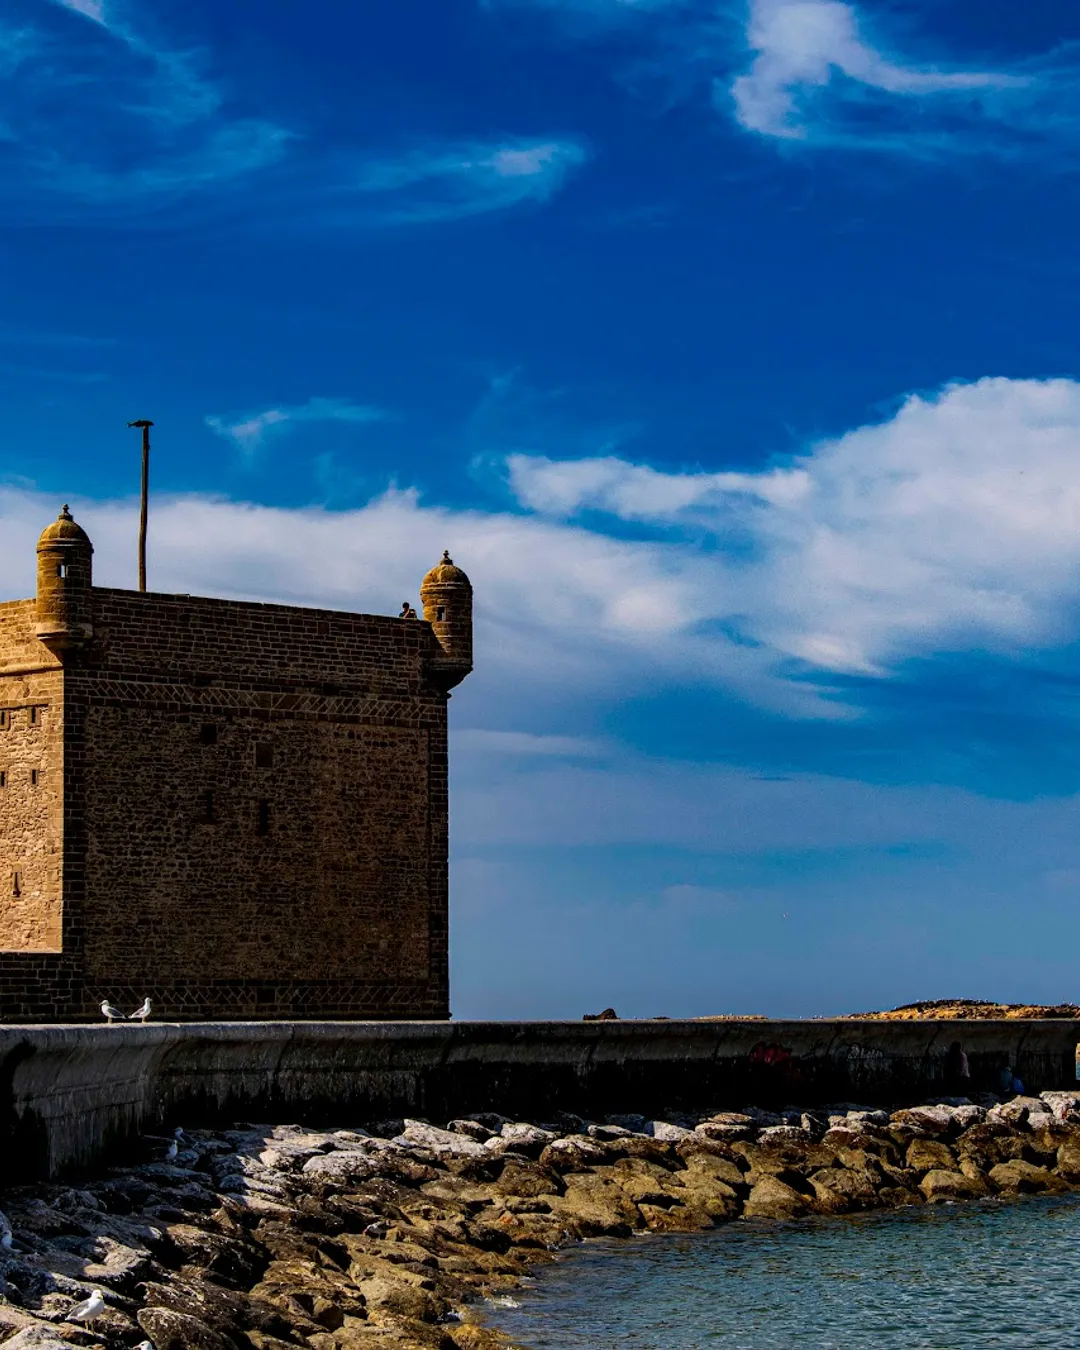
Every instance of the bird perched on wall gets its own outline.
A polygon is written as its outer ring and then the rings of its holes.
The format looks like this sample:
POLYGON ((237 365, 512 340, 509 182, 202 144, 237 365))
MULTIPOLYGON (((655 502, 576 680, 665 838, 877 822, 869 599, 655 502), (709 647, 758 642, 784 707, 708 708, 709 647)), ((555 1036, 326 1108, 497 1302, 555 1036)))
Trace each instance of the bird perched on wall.
POLYGON ((120 1020, 126 1020, 125 1015, 117 1009, 106 999, 100 1005, 101 1014, 106 1018, 109 1023, 120 1020))
POLYGON ((10 1222, 4 1213, 0 1210, 0 1249, 9 1250, 12 1248, 13 1238, 13 1232, 10 1222))
POLYGON ((139 1008, 131 1014, 129 1020, 138 1020, 145 1024, 151 1012, 151 1001, 148 996, 139 1008))
POLYGON ((99 1317, 106 1307, 104 1298, 100 1290, 95 1289, 89 1298, 72 1309, 66 1316, 66 1320, 70 1322, 90 1322, 99 1317))

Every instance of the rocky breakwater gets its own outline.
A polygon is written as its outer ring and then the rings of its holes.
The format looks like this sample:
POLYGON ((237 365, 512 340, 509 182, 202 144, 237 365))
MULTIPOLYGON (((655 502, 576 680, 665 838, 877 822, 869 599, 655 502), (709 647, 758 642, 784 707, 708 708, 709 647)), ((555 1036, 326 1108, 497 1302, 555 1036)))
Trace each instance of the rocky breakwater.
POLYGON ((1050 1093, 1003 1102, 950 1100, 888 1113, 845 1104, 812 1112, 716 1112, 652 1121, 625 1115, 594 1123, 566 1115, 538 1124, 482 1114, 440 1126, 410 1119, 329 1132, 286 1126, 181 1131, 156 1145, 160 1158, 70 1185, 8 1191, 1 1199, 12 1233, 0 1237, 0 1340, 9 1350, 137 1347, 155 1350, 271 1350, 286 1346, 325 1350, 378 1346, 486 1350, 505 1344, 499 1334, 470 1319, 478 1299, 512 1289, 528 1269, 581 1238, 695 1230, 733 1219, 783 1220, 936 1202, 1080 1190, 1080 1094, 1050 1093), (105 1305, 87 1321, 72 1321, 76 1308, 97 1290, 105 1305))

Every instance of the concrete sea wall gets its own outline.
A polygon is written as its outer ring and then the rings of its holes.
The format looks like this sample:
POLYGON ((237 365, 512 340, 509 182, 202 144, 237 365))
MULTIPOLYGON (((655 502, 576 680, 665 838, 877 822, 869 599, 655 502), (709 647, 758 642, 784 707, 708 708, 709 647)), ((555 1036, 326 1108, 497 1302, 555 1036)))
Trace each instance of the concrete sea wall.
POLYGON ((464 1112, 491 1110, 534 1119, 564 1108, 593 1116, 614 1112, 660 1113, 681 1104, 725 1108, 848 1101, 877 1105, 905 1103, 955 1090, 947 1078, 949 1046, 959 1040, 971 1066, 971 1091, 997 1088, 1001 1069, 1010 1065, 1031 1091, 1075 1087, 1080 1021, 863 1022, 842 1021, 655 1021, 598 1022, 303 1022, 0 1026, 0 1154, 7 1183, 83 1169, 120 1152, 133 1135, 177 1122, 191 1125, 229 1120, 297 1121, 345 1126, 390 1116, 417 1115, 443 1121, 464 1112))

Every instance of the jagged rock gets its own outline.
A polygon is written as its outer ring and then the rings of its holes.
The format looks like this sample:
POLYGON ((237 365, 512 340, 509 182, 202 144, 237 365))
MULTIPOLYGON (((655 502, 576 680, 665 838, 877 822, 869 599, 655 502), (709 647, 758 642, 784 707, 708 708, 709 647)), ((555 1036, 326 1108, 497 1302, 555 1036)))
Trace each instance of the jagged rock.
POLYGON ((490 1129, 478 1121, 466 1118, 451 1120, 446 1127, 448 1131, 463 1135, 479 1143, 483 1143, 498 1132, 490 1129))
POLYGON ((148 1307, 140 1310, 137 1316, 138 1324, 152 1340, 156 1350, 238 1350, 236 1341, 219 1333, 195 1317, 169 1309, 158 1307, 148 1307))
POLYGON ((765 1218, 786 1220, 803 1217, 809 1212, 810 1206, 807 1197, 774 1176, 763 1175, 752 1188, 743 1206, 743 1218, 765 1218))
POLYGON ((935 1169, 949 1171, 955 1170, 957 1163, 956 1157, 952 1149, 942 1142, 924 1139, 915 1139, 909 1144, 906 1154, 907 1166, 918 1171, 925 1172, 935 1169))
POLYGON ((513 1161, 504 1167, 497 1181, 490 1188, 495 1195, 529 1197, 552 1194, 562 1194, 566 1188, 558 1172, 537 1162, 513 1161))
POLYGON ((1080 1132, 1062 1142, 1056 1153, 1056 1167, 1058 1172, 1067 1182, 1080 1183, 1080 1132))
POLYGON ((542 1150, 539 1157, 539 1163, 561 1173, 583 1171, 608 1160, 609 1153, 603 1146, 593 1139, 584 1135, 571 1135, 553 1141, 542 1150))
POLYGON ((566 1191, 563 1196, 553 1197, 549 1200, 553 1214, 566 1216, 575 1222, 585 1236, 627 1236, 631 1232, 642 1227, 642 1219, 636 1207, 617 1183, 610 1178, 593 1173, 572 1173, 565 1176, 566 1191))
POLYGON ((642 1132, 651 1137, 665 1142, 676 1143, 691 1136, 693 1132, 689 1129, 666 1121, 646 1121, 642 1132))
POLYGON ((955 1170, 935 1168, 928 1171, 919 1184, 920 1189, 928 1201, 937 1202, 950 1200, 977 1199, 989 1194, 989 1189, 985 1181, 955 1170))
POLYGON ((992 1184, 1000 1191, 1019 1193, 1058 1193, 1068 1189, 1064 1180, 1046 1168, 1018 1159, 1000 1163, 991 1168, 988 1175, 992 1184))
POLYGON ((808 1144, 812 1141, 809 1132, 797 1126, 787 1125, 766 1126, 759 1131, 758 1142, 764 1146, 782 1144, 808 1144))
POLYGON ((303 1164, 302 1173, 307 1176, 345 1183, 363 1180, 377 1173, 377 1167, 374 1161, 374 1155, 359 1151, 339 1152, 320 1154, 309 1159, 303 1164))
POLYGON ((1047 1091, 1040 1094, 1041 1099, 1045 1104, 1047 1109, 1059 1120, 1068 1121, 1073 1114, 1080 1113, 1080 1093, 1060 1091, 1047 1091))
POLYGON ((727 1142, 732 1142, 751 1139, 757 1134, 757 1127, 748 1120, 743 1123, 710 1120, 699 1123, 695 1128, 694 1132, 704 1138, 727 1142))
POLYGON ((518 1122, 502 1125, 499 1136, 512 1150, 530 1157, 538 1157, 549 1144, 554 1143, 558 1136, 554 1133, 531 1124, 518 1122))
POLYGON ((920 1107, 903 1109, 892 1114, 890 1123, 894 1126, 907 1126, 931 1136, 947 1135, 958 1129, 953 1112, 953 1108, 939 1105, 929 1105, 920 1107))
POLYGON ((70 1350, 70 1342, 61 1338, 51 1327, 39 1323, 35 1325, 28 1325, 3 1343, 10 1350, 70 1350))
POLYGON ((485 1156, 485 1145, 467 1137, 417 1120, 406 1119, 403 1130, 392 1142, 400 1147, 424 1149, 437 1157, 446 1155, 461 1156, 485 1156))
POLYGON ((825 1214, 840 1214, 872 1207, 878 1202, 877 1191, 870 1178, 865 1172, 858 1172, 845 1168, 826 1168, 813 1173, 809 1179, 814 1192, 815 1208, 825 1214))

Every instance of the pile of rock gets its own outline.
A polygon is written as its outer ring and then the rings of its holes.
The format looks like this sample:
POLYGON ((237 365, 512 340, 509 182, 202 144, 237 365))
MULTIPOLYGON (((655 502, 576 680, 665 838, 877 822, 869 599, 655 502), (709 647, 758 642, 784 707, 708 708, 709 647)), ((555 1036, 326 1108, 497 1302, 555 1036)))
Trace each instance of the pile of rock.
POLYGON ((626 1114, 595 1122, 568 1115, 534 1124, 483 1112, 439 1126, 420 1119, 370 1123, 361 1128, 325 1132, 284 1125, 186 1131, 175 1144, 161 1140, 162 1160, 117 1170, 77 1187, 41 1187, 9 1192, 2 1200, 14 1234, 0 1256, 0 1341, 11 1350, 152 1346, 155 1350, 276 1350, 287 1346, 331 1350, 373 1345, 486 1350, 505 1344, 498 1334, 470 1320, 470 1304, 513 1287, 529 1266, 582 1237, 696 1230, 736 1218, 782 1220, 931 1202, 1080 1190, 1080 1094, 1047 1093, 1006 1102, 949 1100, 887 1113, 848 1103, 815 1111, 670 1113, 661 1121, 626 1114), (68 1321, 74 1307, 98 1289, 105 1309, 86 1326, 68 1321))

